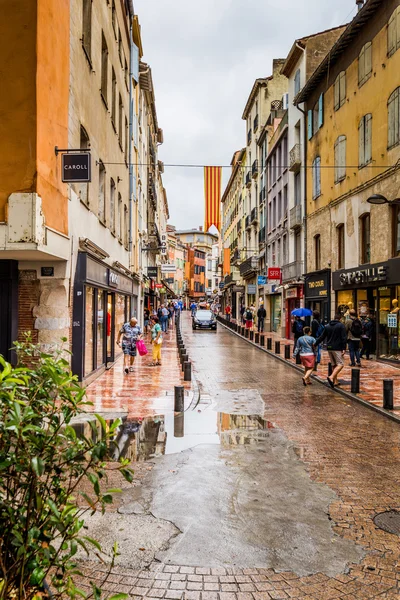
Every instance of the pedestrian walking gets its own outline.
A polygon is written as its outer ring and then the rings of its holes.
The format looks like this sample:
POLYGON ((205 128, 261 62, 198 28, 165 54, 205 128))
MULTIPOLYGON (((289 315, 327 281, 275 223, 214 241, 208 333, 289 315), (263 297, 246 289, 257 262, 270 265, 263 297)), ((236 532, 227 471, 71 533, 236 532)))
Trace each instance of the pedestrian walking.
POLYGON ((163 339, 162 336, 162 329, 159 323, 158 317, 153 316, 152 319, 151 338, 152 336, 152 357, 153 361, 149 366, 161 366, 161 351, 163 339))
POLYGON ((336 314, 334 319, 330 321, 330 323, 326 325, 321 335, 316 340, 315 346, 319 346, 326 338, 329 358, 333 368, 332 375, 327 377, 328 384, 333 388, 338 384, 338 376, 344 366, 344 357, 346 349, 347 338, 346 327, 341 321, 341 314, 336 314))
POLYGON ((197 306, 195 302, 194 301, 190 304, 190 308, 192 317, 193 317, 197 309, 197 306))
POLYGON ((303 335, 304 323, 301 319, 301 318, 297 316, 296 315, 292 325, 292 332, 294 335, 294 348, 296 348, 298 339, 303 335))
POLYGON ((316 344, 316 340, 311 334, 311 328, 307 326, 303 328, 303 335, 298 338, 296 347, 294 351, 294 356, 300 353, 300 359, 304 369, 304 375, 302 379, 304 386, 311 385, 310 377, 314 368, 315 362, 316 344))
POLYGON ((245 324, 245 314, 246 310, 244 305, 241 305, 240 310, 241 319, 243 324, 245 324))
MULTIPOLYGON (((325 328, 324 324, 321 321, 320 315, 319 311, 315 310, 313 312, 311 324, 311 336, 315 338, 315 339, 319 338, 322 334, 325 328)), ((321 361, 321 346, 318 346, 317 349, 314 370, 317 370, 317 366, 321 361)))
POLYGON ((133 371, 133 365, 137 354, 136 343, 139 339, 142 339, 142 332, 140 327, 136 318, 132 317, 129 322, 124 324, 119 332, 117 340, 117 345, 121 345, 124 356, 123 366, 125 374, 133 371), (121 341, 121 336, 122 338, 122 344, 121 341))
POLYGON ((168 332, 168 324, 169 312, 165 305, 163 303, 161 306, 161 327, 163 332, 167 334, 168 332))
POLYGON ((263 333, 264 331, 264 325, 267 314, 263 304, 258 308, 257 315, 257 327, 258 333, 263 333))
POLYGON ((371 347, 372 339, 374 328, 374 324, 373 320, 369 314, 363 321, 363 332, 361 337, 362 347, 360 354, 360 358, 363 358, 365 354, 367 360, 370 360, 371 347))
POLYGON ((145 308, 144 311, 144 330, 146 334, 149 332, 150 316, 150 312, 148 308, 145 308))
POLYGON ((226 320, 229 321, 231 320, 231 312, 232 310, 230 305, 228 303, 227 306, 225 308, 225 312, 226 320))
POLYGON ((250 307, 248 307, 245 313, 245 325, 246 329, 252 329, 253 325, 253 313, 250 307))
POLYGON ((363 327, 361 321, 357 316, 356 310, 352 309, 349 312, 349 318, 346 320, 345 325, 347 333, 347 337, 348 347, 350 355, 350 366, 356 366, 361 367, 360 350, 360 344, 361 338, 363 331, 363 327))

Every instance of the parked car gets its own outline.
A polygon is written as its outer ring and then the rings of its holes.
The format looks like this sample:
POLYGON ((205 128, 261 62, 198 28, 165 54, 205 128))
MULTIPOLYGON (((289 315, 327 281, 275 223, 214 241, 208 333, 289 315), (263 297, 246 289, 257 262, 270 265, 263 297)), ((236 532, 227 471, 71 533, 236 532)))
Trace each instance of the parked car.
POLYGON ((195 313, 192 319, 192 329, 195 330, 198 328, 201 329, 206 329, 217 330, 217 321, 215 316, 211 310, 198 309, 195 313))

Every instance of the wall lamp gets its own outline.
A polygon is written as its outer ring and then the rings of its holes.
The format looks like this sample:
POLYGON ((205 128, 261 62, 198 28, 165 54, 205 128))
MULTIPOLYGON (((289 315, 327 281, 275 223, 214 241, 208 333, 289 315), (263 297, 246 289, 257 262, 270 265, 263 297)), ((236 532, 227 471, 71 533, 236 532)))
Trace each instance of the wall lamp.
POLYGON ((389 200, 384 196, 380 194, 375 194, 370 197, 366 200, 369 204, 378 205, 382 205, 387 204, 391 205, 393 204, 400 205, 400 198, 397 198, 393 200, 389 200))

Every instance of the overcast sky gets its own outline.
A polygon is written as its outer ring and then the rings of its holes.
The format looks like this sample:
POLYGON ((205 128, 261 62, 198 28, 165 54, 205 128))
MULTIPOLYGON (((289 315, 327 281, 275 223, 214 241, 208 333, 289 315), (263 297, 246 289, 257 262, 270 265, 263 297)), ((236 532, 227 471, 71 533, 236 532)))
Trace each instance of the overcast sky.
MULTIPOLYGON (((164 130, 164 143, 159 149, 159 156, 165 163, 184 164, 229 165, 234 152, 245 145, 245 124, 241 116, 255 78, 270 76, 273 58, 285 58, 295 39, 348 22, 356 13, 355 0, 212 0, 134 0, 134 8, 141 24, 144 53, 143 59, 152 66, 159 126, 164 130)), ((204 189, 202 169, 166 167, 164 177, 170 211, 170 223, 180 228, 195 228, 204 223, 204 189)), ((223 188, 229 177, 229 169, 224 169, 223 188)))

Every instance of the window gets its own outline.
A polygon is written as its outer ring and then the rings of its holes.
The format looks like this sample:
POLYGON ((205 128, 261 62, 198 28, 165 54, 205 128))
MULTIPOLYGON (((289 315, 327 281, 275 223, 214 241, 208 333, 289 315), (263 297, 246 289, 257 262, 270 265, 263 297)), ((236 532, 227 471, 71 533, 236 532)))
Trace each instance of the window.
POLYGON ((358 70, 358 83, 361 87, 370 77, 372 73, 372 43, 368 41, 363 47, 359 55, 358 70))
POLYGON ((334 84, 334 110, 337 111, 345 103, 346 97, 346 72, 342 70, 337 77, 334 84))
POLYGON ((370 214, 368 213, 360 217, 360 264, 364 264, 369 263, 371 258, 370 255, 370 214))
POLYGON ((324 119, 324 96, 325 95, 321 94, 318 100, 315 104, 313 110, 309 110, 307 119, 308 131, 308 139, 311 139, 323 125, 324 119))
POLYGON ((116 128, 116 106, 117 96, 116 98, 117 90, 117 86, 116 75, 113 67, 112 69, 112 88, 111 109, 111 115, 112 123, 114 127, 115 130, 116 128))
POLYGON ((282 239, 282 263, 283 265, 287 264, 287 237, 285 234, 282 239))
POLYGON ((83 0, 82 30, 82 46, 87 56, 91 61, 91 54, 92 18, 92 0, 83 0))
POLYGON ((122 198, 120 193, 118 193, 118 202, 117 223, 117 236, 120 242, 121 240, 122 242, 122 236, 123 226, 122 221, 123 217, 122 204, 122 198))
POLYGON ((345 231, 344 224, 339 224, 337 227, 337 236, 338 258, 338 269, 343 269, 345 266, 345 231))
POLYGON ((129 223, 128 212, 128 208, 125 204, 124 209, 124 246, 127 251, 129 247, 129 223))
POLYGON ((123 51, 122 38, 120 29, 118 29, 118 52, 121 65, 122 68, 123 66, 123 51))
POLYGON ((315 270, 320 270, 321 268, 321 243, 320 234, 318 234, 314 236, 314 250, 315 266, 315 270))
POLYGON ((389 149, 399 144, 400 140, 400 108, 399 95, 400 89, 399 87, 390 95, 388 102, 388 147, 389 149))
POLYGON ((393 234, 393 256, 396 257, 400 256, 400 205, 392 205, 392 212, 393 234))
POLYGON ((393 13, 389 20, 388 27, 388 57, 392 56, 397 50, 400 46, 400 7, 397 7, 393 13))
POLYGON ((119 141, 121 149, 122 151, 123 137, 123 104, 121 94, 119 94, 119 120, 118 129, 119 141))
POLYGON ((101 73, 101 93, 103 100, 107 107, 107 101, 108 79, 108 50, 106 41, 103 32, 102 35, 102 40, 101 73))
POLYGON ((299 205, 301 202, 301 176, 300 172, 295 174, 294 179, 294 197, 295 205, 299 205))
POLYGON ((116 188, 114 180, 111 177, 110 182, 110 229, 112 233, 115 233, 115 198, 116 188))
POLYGON ((285 185, 283 191, 283 218, 285 219, 287 218, 288 200, 288 187, 289 186, 285 185))
POLYGON ((294 95, 296 95, 300 92, 301 82, 301 75, 300 70, 299 68, 296 72, 294 80, 294 95))
POLYGON ((359 124, 359 167, 362 167, 369 163, 372 159, 372 115, 368 114, 363 116, 359 124))
POLYGON ((314 199, 318 198, 321 194, 321 160, 319 156, 318 156, 314 159, 312 167, 313 183, 313 199, 314 199))
POLYGON ((125 58, 124 59, 124 64, 125 80, 126 86, 129 91, 129 71, 127 62, 125 58))
POLYGON ((129 152, 128 146, 129 138, 128 121, 126 117, 125 118, 125 152, 124 150, 125 156, 125 161, 127 164, 128 160, 128 150, 129 152))
MULTIPOLYGON (((89 183, 81 183, 77 184, 77 188, 80 199, 86 206, 89 206, 89 183)), ((80 131, 80 149, 85 150, 90 150, 90 142, 89 137, 84 127, 81 124, 80 131)))
POLYGON ((345 179, 346 175, 346 136, 339 136, 336 141, 334 147, 335 166, 334 173, 334 179, 335 183, 338 183, 345 179))
POLYGON ((116 13, 115 0, 112 0, 111 10, 112 16, 112 25, 116 39, 117 39, 117 20, 116 13))
POLYGON ((101 222, 105 224, 105 168, 103 163, 99 160, 99 182, 98 205, 98 216, 101 222))

